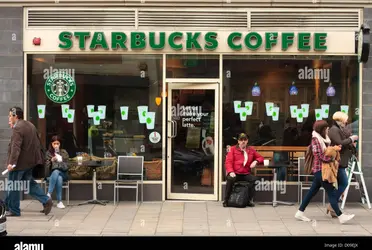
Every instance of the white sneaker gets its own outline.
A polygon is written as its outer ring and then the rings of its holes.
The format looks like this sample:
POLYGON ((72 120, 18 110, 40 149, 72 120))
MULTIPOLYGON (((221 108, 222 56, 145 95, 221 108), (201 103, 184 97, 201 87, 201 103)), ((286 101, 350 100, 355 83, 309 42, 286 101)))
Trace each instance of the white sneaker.
POLYGON ((50 199, 51 198, 51 194, 49 193, 47 193, 47 195, 50 199))
POLYGON ((65 208, 64 204, 60 201, 57 205, 57 208, 64 209, 65 208))
POLYGON ((296 214, 295 213, 295 218, 306 222, 310 222, 312 220, 308 218, 309 217, 304 216, 304 212, 303 212, 299 210, 298 210, 296 214))
POLYGON ((352 218, 356 215, 352 214, 343 214, 345 213, 342 214, 338 217, 341 224, 343 224, 347 222, 352 219, 354 219, 352 218))

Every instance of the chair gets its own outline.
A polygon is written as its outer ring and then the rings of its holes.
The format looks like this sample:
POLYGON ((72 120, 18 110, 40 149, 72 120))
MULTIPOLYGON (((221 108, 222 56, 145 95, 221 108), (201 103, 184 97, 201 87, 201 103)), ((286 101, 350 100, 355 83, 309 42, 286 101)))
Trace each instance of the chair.
MULTIPOLYGON (((69 193, 70 181, 64 181, 62 185, 62 189, 66 189, 66 197, 67 205, 71 204, 69 202, 69 193)), ((44 186, 45 193, 47 193, 47 190, 49 185, 49 181, 50 177, 47 177, 42 180, 42 183, 44 186)))
MULTIPOLYGON (((304 162, 305 164, 305 157, 298 157, 298 202, 301 203, 302 201, 302 196, 303 190, 309 190, 311 186, 312 182, 310 181, 303 181, 302 182, 301 177, 305 177, 310 178, 308 177, 313 177, 313 175, 309 175, 305 173, 304 162)), ((323 193, 323 206, 325 206, 325 190, 322 186, 320 189, 323 193)))
POLYGON ((132 189, 136 189, 136 206, 138 203, 138 191, 139 183, 141 183, 141 202, 143 202, 143 180, 144 156, 118 156, 117 173, 117 177, 114 183, 114 206, 116 203, 116 201, 119 201, 119 189, 124 188, 132 189), (136 179, 137 180, 130 179, 132 177, 140 177, 140 180, 136 179), (129 179, 123 179, 126 175, 129 179))

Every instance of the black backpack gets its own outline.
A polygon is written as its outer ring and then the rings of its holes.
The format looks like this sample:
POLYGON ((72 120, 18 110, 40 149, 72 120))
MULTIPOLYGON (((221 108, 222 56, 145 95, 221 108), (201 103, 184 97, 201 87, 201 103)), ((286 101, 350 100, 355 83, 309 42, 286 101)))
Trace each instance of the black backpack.
POLYGON ((227 203, 228 208, 229 207, 232 207, 243 208, 247 206, 249 201, 249 188, 248 183, 240 182, 235 182, 231 194, 227 203))
POLYGON ((7 235, 6 226, 6 220, 7 222, 6 215, 6 206, 4 202, 0 199, 0 236, 5 236, 7 235))

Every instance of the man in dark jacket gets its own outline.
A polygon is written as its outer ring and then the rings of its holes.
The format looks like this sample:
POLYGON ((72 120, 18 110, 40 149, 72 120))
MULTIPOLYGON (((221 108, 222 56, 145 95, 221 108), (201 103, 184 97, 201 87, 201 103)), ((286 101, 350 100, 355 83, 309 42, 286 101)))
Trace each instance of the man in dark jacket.
MULTIPOLYGON (((11 140, 9 145, 8 152, 7 168, 9 172, 9 183, 14 182, 15 183, 21 181, 28 182, 29 190, 22 190, 28 192, 33 197, 43 203, 45 215, 49 215, 53 204, 51 199, 45 194, 43 190, 35 181, 32 175, 33 168, 40 164, 44 164, 44 159, 40 141, 37 134, 37 130, 33 124, 27 121, 23 120, 23 110, 18 107, 12 107, 9 112, 9 123, 13 124, 11 140)), ((20 190, 12 190, 8 190, 7 203, 8 210, 7 216, 21 216, 20 205, 20 190)))
POLYGON ((230 147, 225 163, 226 173, 226 185, 225 198, 222 206, 228 206, 228 200, 231 194, 235 181, 244 181, 249 182, 249 201, 248 206, 254 206, 253 200, 255 193, 255 189, 257 178, 251 174, 251 169, 255 167, 258 164, 262 164, 265 159, 252 148, 247 146, 248 141, 248 137, 245 133, 241 133, 238 137, 238 145, 230 147))

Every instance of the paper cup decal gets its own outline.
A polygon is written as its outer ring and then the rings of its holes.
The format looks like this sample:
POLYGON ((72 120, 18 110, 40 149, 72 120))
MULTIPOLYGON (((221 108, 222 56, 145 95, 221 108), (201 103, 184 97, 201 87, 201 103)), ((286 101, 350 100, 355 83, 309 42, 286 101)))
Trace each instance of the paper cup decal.
POLYGON ((266 112, 267 116, 272 116, 274 105, 275 104, 271 102, 267 102, 266 104, 265 102, 266 108, 266 112))
POLYGON ((245 107, 241 108, 239 110, 240 121, 246 121, 247 115, 247 111, 245 107))
POLYGON ((68 123, 73 123, 74 121, 75 110, 71 109, 69 109, 67 115, 67 119, 68 123))
POLYGON ((37 105, 38 116, 40 119, 44 119, 45 117, 45 113, 46 105, 40 104, 42 105, 37 105))
POLYGON ((101 105, 99 106, 98 107, 98 111, 100 114, 101 119, 105 119, 106 117, 106 106, 102 105, 101 105))
POLYGON ((347 105, 341 105, 341 112, 348 114, 349 108, 349 106, 347 105))
POLYGON ((98 111, 99 112, 94 112, 92 113, 93 123, 94 125, 98 125, 100 124, 101 116, 100 112, 98 111))
POLYGON ((291 105, 290 108, 291 118, 297 118, 297 109, 298 109, 296 105, 291 105))
POLYGON ((246 112, 248 116, 252 115, 253 107, 253 103, 252 101, 249 101, 245 102, 245 107, 244 107, 246 112))
POLYGON ((147 112, 146 123, 146 128, 149 129, 154 129, 155 125, 155 117, 156 113, 154 112, 147 112))
POLYGON ((137 107, 138 111, 139 123, 144 124, 146 123, 147 114, 148 110, 148 106, 139 106, 137 107))
POLYGON ((322 120, 323 116, 323 110, 321 109, 315 109, 315 118, 318 122, 318 120, 322 120))
POLYGON ((327 104, 322 104, 321 107, 322 114, 322 118, 328 118, 329 114, 329 105, 327 104))
POLYGON ((67 104, 62 104, 61 106, 62 118, 67 118, 69 107, 69 105, 67 104))
POLYGON ((304 116, 303 115, 302 109, 298 109, 300 110, 297 110, 297 122, 302 123, 303 121, 304 116))
POLYGON ((279 107, 274 107, 272 113, 272 117, 273 121, 278 121, 279 119, 279 107))
POLYGON ((242 102, 243 101, 234 101, 234 111, 235 113, 239 113, 240 111, 241 106, 242 102))
POLYGON ((304 119, 305 118, 307 118, 309 114, 309 104, 301 104, 301 107, 304 119))
POLYGON ((120 108, 121 118, 123 120, 127 120, 128 118, 128 113, 129 107, 125 106, 121 106, 120 108))
POLYGON ((87 105, 87 113, 89 118, 93 118, 93 114, 95 111, 95 106, 93 105, 87 105))

